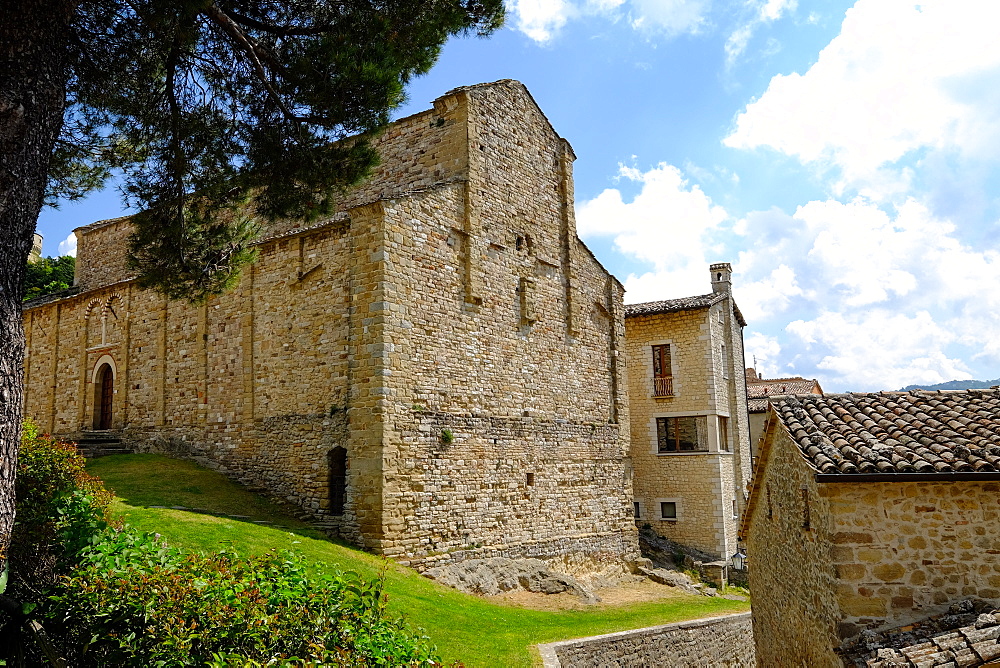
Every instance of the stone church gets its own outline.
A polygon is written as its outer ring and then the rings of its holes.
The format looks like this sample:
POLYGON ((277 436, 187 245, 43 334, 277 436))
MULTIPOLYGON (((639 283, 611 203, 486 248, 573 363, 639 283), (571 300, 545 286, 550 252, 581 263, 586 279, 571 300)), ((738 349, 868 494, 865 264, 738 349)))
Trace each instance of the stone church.
POLYGON ((383 162, 370 179, 346 195, 334 216, 307 228, 288 222, 270 226, 258 244, 260 258, 232 292, 199 305, 171 301, 138 288, 123 263, 129 219, 106 220, 78 229, 77 281, 73 289, 26 304, 26 413, 51 433, 71 437, 107 429, 137 449, 194 457, 297 504, 362 546, 422 568, 469 556, 540 557, 570 573, 624 566, 638 558, 629 452, 628 382, 625 371, 623 286, 601 266, 575 233, 571 146, 556 133, 522 84, 510 80, 453 90, 435 101, 433 108, 393 123, 377 141, 383 162))

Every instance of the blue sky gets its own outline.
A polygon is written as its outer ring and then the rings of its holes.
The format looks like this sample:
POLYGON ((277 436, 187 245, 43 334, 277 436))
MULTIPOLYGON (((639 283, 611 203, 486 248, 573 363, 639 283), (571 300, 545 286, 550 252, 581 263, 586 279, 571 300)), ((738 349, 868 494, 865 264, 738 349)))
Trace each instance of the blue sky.
MULTIPOLYGON (((574 145, 578 231, 601 261, 626 284, 630 303, 707 293, 709 263, 733 262, 735 296, 749 324, 745 332, 747 359, 767 377, 794 375, 818 378, 826 391, 883 390, 960 378, 1000 378, 1000 199, 996 196, 1000 163, 1000 4, 990 0, 811 2, 791 0, 518 0, 508 3, 508 26, 491 38, 452 40, 434 70, 411 85, 404 115, 427 108, 434 98, 457 86, 509 78, 524 81, 557 131, 574 145)), ((39 225, 48 253, 71 250, 71 229, 122 212, 114 189, 42 215, 39 225)))

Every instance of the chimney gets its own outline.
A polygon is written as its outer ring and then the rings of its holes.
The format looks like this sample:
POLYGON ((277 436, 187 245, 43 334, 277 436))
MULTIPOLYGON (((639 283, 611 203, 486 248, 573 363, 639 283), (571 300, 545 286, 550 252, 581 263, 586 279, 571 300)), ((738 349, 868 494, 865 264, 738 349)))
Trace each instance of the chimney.
POLYGON ((710 265, 711 281, 713 293, 731 293, 731 277, 732 269, 730 263, 715 263, 710 265))

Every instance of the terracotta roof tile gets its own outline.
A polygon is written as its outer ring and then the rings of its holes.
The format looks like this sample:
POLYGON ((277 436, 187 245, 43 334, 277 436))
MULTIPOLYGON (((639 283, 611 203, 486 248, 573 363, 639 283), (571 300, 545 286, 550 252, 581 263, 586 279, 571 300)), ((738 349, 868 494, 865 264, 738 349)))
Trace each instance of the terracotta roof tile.
POLYGON ((822 474, 994 472, 1000 471, 1000 391, 992 390, 926 391, 836 394, 771 397, 771 405, 808 461, 822 474))
POLYGON ((708 307, 728 296, 724 293, 710 293, 710 294, 667 300, 648 302, 636 304, 629 304, 625 306, 625 316, 648 315, 704 308, 708 307))
POLYGON ((773 396, 816 393, 821 390, 817 380, 798 377, 787 378, 747 380, 747 388, 748 408, 750 412, 764 412, 767 408, 768 398, 773 396))
MULTIPOLYGON (((629 317, 667 313, 707 308, 726 298, 730 294, 723 292, 681 298, 625 305, 625 316, 629 317)), ((747 326, 743 317, 734 301, 733 306, 736 317, 741 326, 747 326)))
POLYGON ((877 632, 865 631, 835 650, 845 665, 860 668, 912 668, 920 666, 979 666, 1000 656, 1000 612, 988 601, 970 599, 953 604, 946 613, 937 614, 904 626, 877 632))

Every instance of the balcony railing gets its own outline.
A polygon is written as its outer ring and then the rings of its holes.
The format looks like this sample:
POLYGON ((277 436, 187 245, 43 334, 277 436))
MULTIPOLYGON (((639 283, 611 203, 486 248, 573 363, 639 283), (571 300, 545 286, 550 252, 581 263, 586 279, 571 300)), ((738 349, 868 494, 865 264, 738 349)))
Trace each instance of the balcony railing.
POLYGON ((674 396, 672 377, 654 377, 654 397, 669 397, 674 396))

